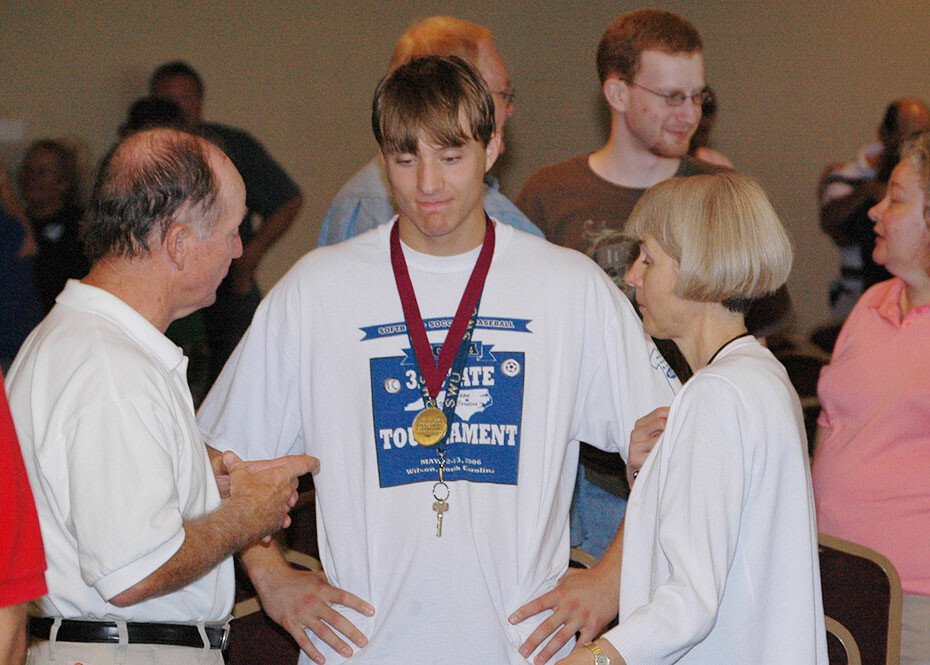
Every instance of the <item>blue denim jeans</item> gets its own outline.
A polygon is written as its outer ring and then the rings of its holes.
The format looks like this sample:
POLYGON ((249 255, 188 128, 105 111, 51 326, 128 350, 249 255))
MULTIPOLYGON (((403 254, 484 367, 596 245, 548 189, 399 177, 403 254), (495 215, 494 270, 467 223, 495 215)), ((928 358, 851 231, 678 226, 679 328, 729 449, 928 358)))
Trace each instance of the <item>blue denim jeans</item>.
POLYGON ((583 464, 579 464, 577 479, 570 514, 570 541, 572 547, 579 547, 599 560, 612 540, 625 514, 627 500, 608 492, 585 479, 585 468, 583 464))

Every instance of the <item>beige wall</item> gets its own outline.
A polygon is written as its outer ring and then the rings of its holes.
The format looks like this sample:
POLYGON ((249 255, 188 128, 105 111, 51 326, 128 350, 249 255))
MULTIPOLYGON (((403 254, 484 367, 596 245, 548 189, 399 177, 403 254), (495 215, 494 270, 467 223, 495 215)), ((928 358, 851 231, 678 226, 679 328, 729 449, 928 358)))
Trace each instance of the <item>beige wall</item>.
MULTIPOLYGON (((314 246, 322 214, 343 181, 375 151, 368 124, 368 104, 395 39, 411 21, 442 12, 482 23, 493 30, 518 90, 517 112, 508 127, 508 150, 502 176, 504 190, 514 196, 530 173, 543 165, 598 147, 603 139, 603 117, 593 64, 593 50, 602 31, 617 14, 643 5, 630 2, 550 2, 469 0, 386 2, 210 2, 166 0, 153 4, 118 1, 4 0, 0 5, 0 120, 24 120, 26 141, 47 136, 70 136, 86 144, 89 160, 96 160, 108 146, 131 101, 145 92, 145 77, 158 62, 178 58, 189 60, 207 80, 206 117, 245 128, 259 137, 304 189, 307 203, 299 222, 262 265, 261 280, 267 288, 301 255, 314 246)), ((790 283, 803 331, 827 316, 825 289, 837 269, 838 254, 816 227, 815 186, 822 167, 829 161, 849 158, 874 135, 874 127, 887 101, 907 93, 929 98, 930 60, 926 53, 930 3, 852 1, 817 3, 789 0, 679 1, 653 4, 682 13, 696 24, 704 38, 708 77, 721 99, 715 145, 765 185, 793 236, 798 255, 790 283)), ((23 144, 0 142, 0 159, 16 160, 23 144)))

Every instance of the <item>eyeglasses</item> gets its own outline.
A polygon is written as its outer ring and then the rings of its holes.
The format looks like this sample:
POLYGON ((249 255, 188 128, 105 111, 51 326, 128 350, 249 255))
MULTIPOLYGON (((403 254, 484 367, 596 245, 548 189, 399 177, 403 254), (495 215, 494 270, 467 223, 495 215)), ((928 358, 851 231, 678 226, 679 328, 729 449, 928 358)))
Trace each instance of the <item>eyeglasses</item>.
POLYGON ((513 104, 516 96, 515 87, 512 85, 504 90, 498 91, 491 91, 495 94, 497 94, 508 104, 513 104))
POLYGON ((664 93, 653 90, 632 81, 627 81, 628 84, 642 89, 652 94, 663 98, 667 106, 676 107, 683 105, 689 98, 694 105, 701 106, 712 98, 712 93, 706 88, 693 94, 689 95, 682 92, 664 93))

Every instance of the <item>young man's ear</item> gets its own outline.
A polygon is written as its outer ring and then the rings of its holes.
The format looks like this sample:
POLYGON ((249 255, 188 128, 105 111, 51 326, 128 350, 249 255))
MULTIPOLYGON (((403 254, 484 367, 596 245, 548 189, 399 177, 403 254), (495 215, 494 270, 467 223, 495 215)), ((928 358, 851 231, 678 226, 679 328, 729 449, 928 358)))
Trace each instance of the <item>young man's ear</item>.
POLYGON ((188 245, 193 236, 193 231, 187 225, 180 223, 175 223, 170 226, 164 238, 164 245, 169 259, 176 267, 179 271, 183 269, 189 253, 189 249, 188 245))
POLYGON ((602 87, 602 91, 607 102, 612 109, 616 111, 625 113, 628 109, 629 105, 629 96, 630 86, 627 82, 615 77, 609 77, 604 83, 602 87))
POLYGON ((501 130, 498 129, 493 132, 486 148, 486 161, 485 172, 489 171, 501 153, 503 139, 501 130))

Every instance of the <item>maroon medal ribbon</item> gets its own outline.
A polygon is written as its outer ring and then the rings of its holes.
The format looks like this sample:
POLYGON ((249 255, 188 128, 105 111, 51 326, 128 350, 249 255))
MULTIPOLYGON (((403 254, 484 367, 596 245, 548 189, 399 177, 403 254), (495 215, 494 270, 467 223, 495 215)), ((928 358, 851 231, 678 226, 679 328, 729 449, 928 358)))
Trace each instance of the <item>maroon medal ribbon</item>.
POLYGON ((495 242, 495 232, 494 225, 486 214, 486 231, 480 252, 467 284, 456 313, 440 351, 438 364, 434 359, 400 242, 399 233, 399 221, 395 223, 391 231, 390 240, 391 261, 396 284, 403 310, 409 337, 414 348, 420 371, 430 396, 436 400, 447 374, 453 363, 466 332, 469 321, 481 296, 494 252, 495 242))

